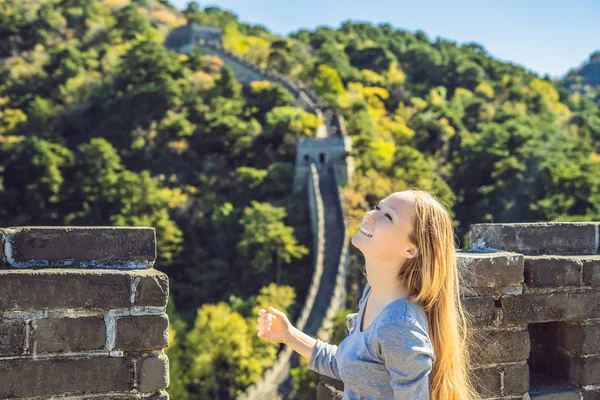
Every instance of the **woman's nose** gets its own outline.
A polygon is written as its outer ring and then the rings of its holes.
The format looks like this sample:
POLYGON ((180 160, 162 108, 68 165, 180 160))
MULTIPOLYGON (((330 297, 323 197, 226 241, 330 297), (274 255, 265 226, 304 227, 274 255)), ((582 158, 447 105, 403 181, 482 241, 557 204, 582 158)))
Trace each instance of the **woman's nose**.
POLYGON ((374 222, 374 218, 373 218, 372 214, 374 211, 375 210, 371 210, 367 212, 366 213, 365 215, 366 217, 369 222, 374 222))

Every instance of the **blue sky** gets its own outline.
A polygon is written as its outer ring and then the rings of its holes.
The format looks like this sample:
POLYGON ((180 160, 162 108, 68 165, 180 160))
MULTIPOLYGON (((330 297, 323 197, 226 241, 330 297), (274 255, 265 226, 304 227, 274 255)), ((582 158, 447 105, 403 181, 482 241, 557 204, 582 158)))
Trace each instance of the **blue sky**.
MULTIPOLYGON (((517 64, 542 75, 548 74, 553 78, 559 77, 588 59, 592 52, 600 49, 600 0, 477 0, 410 0, 213 0, 208 2, 198 1, 202 8, 212 5, 234 12, 242 22, 263 25, 274 33, 287 34, 302 28, 311 29, 324 25, 336 28, 344 21, 350 20, 377 23, 388 22, 394 27, 414 32, 421 29, 433 40, 438 37, 462 43, 471 42, 479 43, 495 58, 517 64)), ((180 8, 184 8, 189 0, 170 0, 180 8)))

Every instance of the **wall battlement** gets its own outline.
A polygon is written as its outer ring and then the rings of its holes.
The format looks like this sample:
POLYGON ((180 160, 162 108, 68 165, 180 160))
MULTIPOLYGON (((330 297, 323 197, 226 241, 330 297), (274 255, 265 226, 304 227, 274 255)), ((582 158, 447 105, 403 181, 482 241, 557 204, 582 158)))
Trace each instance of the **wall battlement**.
POLYGON ((168 318, 166 311, 168 292, 168 277, 151 267, 156 259, 155 228, 81 227, 18 227, 0 229, 0 363, 0 399, 48 398, 58 396, 68 399, 169 399, 165 389, 169 383, 167 358, 163 351, 168 344, 168 318))
MULTIPOLYGON (((483 399, 600 400, 600 222, 581 223, 545 223, 477 224, 470 226, 471 249, 457 252, 457 260, 462 278, 461 291, 463 304, 473 321, 472 333, 476 340, 471 350, 476 386, 483 399)), ((319 400, 340 399, 343 383, 322 377, 319 387, 319 400)))

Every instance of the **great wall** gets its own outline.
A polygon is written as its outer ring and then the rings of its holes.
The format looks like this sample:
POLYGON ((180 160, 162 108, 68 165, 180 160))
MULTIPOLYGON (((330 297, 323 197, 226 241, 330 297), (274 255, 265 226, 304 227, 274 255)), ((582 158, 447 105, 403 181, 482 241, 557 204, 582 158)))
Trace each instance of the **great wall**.
MULTIPOLYGON (((156 259, 156 241, 154 228, 76 227, 13 227, 0 230, 0 399, 58 398, 63 399, 168 399, 168 360, 163 350, 168 345, 168 319, 166 312, 168 281, 166 275, 152 268, 156 259)), ((461 300, 474 321, 473 333, 477 338, 473 350, 477 388, 483 399, 600 400, 600 222, 554 223, 476 224, 470 227, 471 248, 457 253, 457 261, 461 271, 461 300)), ((302 84, 260 68, 221 47, 218 29, 201 27, 204 37, 191 37, 192 28, 181 36, 200 47, 205 54, 216 54, 232 67, 243 83, 264 79, 282 84, 295 95, 296 104, 324 119, 315 137, 298 139, 294 193, 306 189, 313 235, 315 263, 306 301, 294 324, 307 333, 327 341, 333 315, 344 304, 349 245, 339 188, 352 177, 351 143, 346 134, 342 118, 322 107, 317 96, 302 84)), ((289 369, 297 364, 297 355, 284 345, 275 362, 239 399, 284 399, 289 388, 289 369)), ((322 376, 318 388, 318 400, 342 399, 343 383, 322 376)))
MULTIPOLYGON (((330 110, 323 111, 323 105, 316 94, 304 84, 281 75, 264 69, 222 47, 222 34, 219 29, 195 24, 189 24, 171 32, 166 43, 167 47, 182 53, 189 53, 197 45, 204 54, 218 56, 235 74, 237 79, 245 85, 255 81, 268 81, 282 85, 294 96, 296 105, 318 116, 322 121, 314 137, 298 137, 293 191, 298 194, 305 188, 307 189, 314 248, 314 259, 313 274, 305 302, 294 325, 308 334, 327 341, 331 328, 331 320, 337 310, 344 305, 347 270, 349 262, 348 250, 348 237, 340 195, 340 186, 351 178, 353 171, 352 157, 350 157, 351 141, 347 135, 342 117, 330 110)), ((298 357, 289 347, 284 346, 273 365, 267 369, 260 380, 248 388, 238 400, 285 398, 291 386, 289 370, 298 365, 298 357)))

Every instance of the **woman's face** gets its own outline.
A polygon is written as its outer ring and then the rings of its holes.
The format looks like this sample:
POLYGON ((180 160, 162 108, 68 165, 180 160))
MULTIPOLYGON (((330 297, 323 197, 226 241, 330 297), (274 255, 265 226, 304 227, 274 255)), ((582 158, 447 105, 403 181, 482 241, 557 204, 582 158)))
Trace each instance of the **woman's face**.
POLYGON ((351 243, 360 250, 366 258, 386 262, 400 262, 406 258, 413 258, 418 254, 418 250, 409 240, 409 235, 412 229, 411 221, 414 207, 414 196, 410 191, 395 192, 384 199, 373 209, 365 214, 361 228, 352 238, 351 243))

